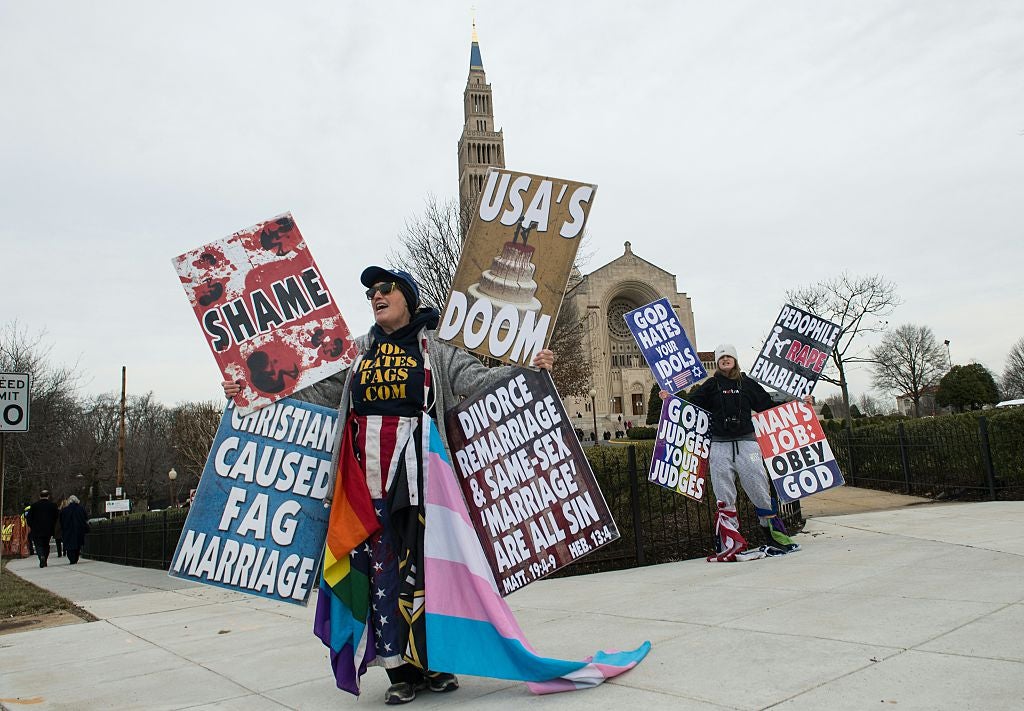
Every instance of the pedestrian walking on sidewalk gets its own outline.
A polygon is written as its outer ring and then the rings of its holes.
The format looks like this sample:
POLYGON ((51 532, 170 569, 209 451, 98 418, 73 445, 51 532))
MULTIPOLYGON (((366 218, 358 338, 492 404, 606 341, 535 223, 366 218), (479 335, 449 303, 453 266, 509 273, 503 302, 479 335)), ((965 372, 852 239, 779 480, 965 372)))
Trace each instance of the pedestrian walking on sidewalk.
POLYGON ((29 535, 39 560, 39 568, 47 567, 50 545, 50 539, 53 537, 59 513, 58 507, 50 499, 50 491, 45 489, 40 492, 40 499, 31 505, 26 515, 26 521, 29 527, 29 535))
POLYGON ((60 523, 63 533, 63 540, 69 563, 73 565, 78 562, 85 540, 85 536, 90 530, 85 509, 81 505, 77 496, 73 495, 68 498, 68 503, 60 512, 60 523))

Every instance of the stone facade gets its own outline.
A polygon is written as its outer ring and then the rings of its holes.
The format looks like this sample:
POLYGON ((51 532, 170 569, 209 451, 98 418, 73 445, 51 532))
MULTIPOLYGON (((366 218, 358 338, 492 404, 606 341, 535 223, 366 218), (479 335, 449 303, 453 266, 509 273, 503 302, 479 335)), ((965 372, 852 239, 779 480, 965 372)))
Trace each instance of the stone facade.
MULTIPOLYGON (((691 300, 686 294, 677 290, 676 276, 633 253, 631 243, 626 241, 623 255, 586 275, 578 275, 565 297, 574 301, 577 311, 586 321, 584 349, 590 361, 595 394, 593 404, 596 414, 597 437, 602 437, 604 432, 624 431, 627 421, 639 426, 645 424, 649 395, 655 379, 622 317, 624 313, 663 297, 670 301, 691 343, 697 348, 697 344, 691 300)), ((589 397, 571 398, 565 400, 566 408, 578 428, 584 431, 589 440, 595 418, 589 397)), ((700 353, 702 361, 708 354, 700 353)))

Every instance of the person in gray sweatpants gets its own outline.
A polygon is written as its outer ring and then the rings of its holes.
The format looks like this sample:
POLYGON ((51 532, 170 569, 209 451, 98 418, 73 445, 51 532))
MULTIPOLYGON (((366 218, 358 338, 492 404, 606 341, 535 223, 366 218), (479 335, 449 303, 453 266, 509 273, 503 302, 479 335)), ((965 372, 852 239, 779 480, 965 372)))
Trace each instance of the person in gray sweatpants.
POLYGON ((740 532, 736 513, 737 479, 755 508, 766 544, 758 552, 764 555, 778 555, 799 549, 786 532, 771 496, 770 486, 754 432, 751 411, 761 412, 776 405, 767 393, 757 382, 740 372, 735 345, 721 344, 715 350, 717 370, 714 376, 703 383, 685 399, 711 413, 710 475, 718 506, 716 529, 719 536, 719 551, 708 560, 731 561, 748 547, 740 532))

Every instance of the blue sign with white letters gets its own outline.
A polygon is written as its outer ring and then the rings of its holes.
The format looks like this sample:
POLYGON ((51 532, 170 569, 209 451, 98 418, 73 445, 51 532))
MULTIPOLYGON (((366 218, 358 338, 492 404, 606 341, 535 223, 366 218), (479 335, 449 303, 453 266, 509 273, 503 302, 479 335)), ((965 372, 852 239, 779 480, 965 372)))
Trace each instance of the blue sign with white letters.
POLYGON ((667 298, 661 298, 642 307, 628 312, 623 316, 662 390, 675 394, 706 378, 707 374, 667 298))
POLYGON ((225 410, 172 561, 169 575, 286 602, 306 605, 318 575, 329 515, 330 462, 339 420, 334 409, 285 398, 242 417, 231 402, 225 410))

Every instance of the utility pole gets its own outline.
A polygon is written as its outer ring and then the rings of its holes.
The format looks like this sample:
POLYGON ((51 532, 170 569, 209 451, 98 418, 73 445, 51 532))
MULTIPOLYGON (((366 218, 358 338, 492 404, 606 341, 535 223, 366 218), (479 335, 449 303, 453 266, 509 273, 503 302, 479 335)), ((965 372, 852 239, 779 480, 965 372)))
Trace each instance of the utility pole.
POLYGON ((120 406, 120 422, 118 444, 118 452, 116 470, 116 486, 120 488, 124 486, 124 470, 126 427, 126 366, 122 366, 122 384, 120 406))

